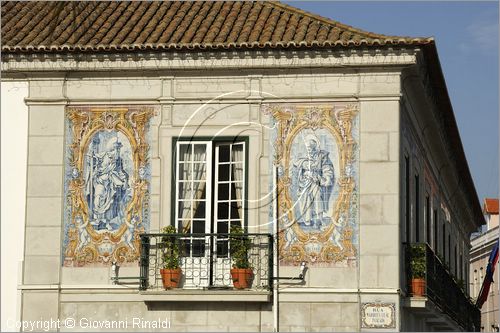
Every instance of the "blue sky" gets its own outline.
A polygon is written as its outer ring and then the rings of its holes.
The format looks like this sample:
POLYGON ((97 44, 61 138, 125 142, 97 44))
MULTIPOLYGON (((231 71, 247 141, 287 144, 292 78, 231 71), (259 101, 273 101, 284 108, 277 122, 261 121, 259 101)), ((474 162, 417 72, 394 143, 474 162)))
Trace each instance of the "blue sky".
POLYGON ((327 17, 364 30, 383 34, 435 38, 441 63, 467 159, 481 203, 485 196, 498 198, 499 182, 498 162, 499 158, 498 132, 499 122, 498 79, 499 75, 498 58, 498 20, 499 14, 498 1, 409 1, 353 1, 349 2, 333 1, 286 1, 285 3, 322 16, 327 17))

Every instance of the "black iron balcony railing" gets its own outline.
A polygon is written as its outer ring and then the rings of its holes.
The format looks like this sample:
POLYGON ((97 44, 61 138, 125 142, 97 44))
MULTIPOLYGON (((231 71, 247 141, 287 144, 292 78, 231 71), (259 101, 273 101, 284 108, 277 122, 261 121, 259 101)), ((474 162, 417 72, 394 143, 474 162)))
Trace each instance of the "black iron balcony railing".
MULTIPOLYGON (((153 234, 140 234, 141 242, 140 277, 140 290, 163 290, 162 280, 160 269, 164 268, 166 261, 171 262, 169 248, 175 247, 179 265, 182 270, 179 287, 185 289, 228 289, 233 288, 233 284, 230 271, 234 264, 234 259, 231 254, 231 247, 230 234, 213 233, 179 234, 172 234, 157 233, 153 234)), ((257 290, 272 290, 273 246, 272 235, 266 234, 247 233, 240 236, 245 238, 248 248, 248 262, 253 274, 252 283, 250 289, 257 290)))
POLYGON ((411 250, 416 246, 424 248, 425 264, 425 278, 426 283, 425 296, 429 299, 445 313, 455 320, 461 326, 467 331, 479 331, 480 325, 480 311, 460 287, 441 261, 427 243, 414 243, 412 244, 405 244, 405 257, 407 280, 407 294, 411 295, 411 290, 409 284, 412 278, 412 261, 419 260, 411 255, 417 251, 411 250))

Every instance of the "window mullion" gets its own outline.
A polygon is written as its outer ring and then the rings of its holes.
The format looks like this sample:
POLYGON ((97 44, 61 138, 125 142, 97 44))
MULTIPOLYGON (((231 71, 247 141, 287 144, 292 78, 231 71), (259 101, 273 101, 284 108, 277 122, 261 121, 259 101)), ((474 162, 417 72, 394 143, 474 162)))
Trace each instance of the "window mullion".
POLYGON ((175 187, 176 185, 175 194, 175 213, 174 215, 175 217, 173 225, 179 227, 179 210, 178 212, 179 204, 179 198, 180 170, 180 166, 179 159, 181 142, 180 144, 179 140, 176 144, 176 178, 175 187))
POLYGON ((218 188, 219 170, 219 146, 217 145, 215 146, 215 150, 214 165, 215 173, 213 181, 214 187, 214 200, 213 207, 214 205, 213 224, 213 229, 214 233, 218 233, 218 207, 219 195, 218 191, 219 187, 218 188))
POLYGON ((231 224, 232 218, 232 204, 231 200, 232 196, 232 174, 234 165, 232 163, 232 151, 233 145, 229 143, 229 178, 228 176, 229 181, 228 202, 228 221, 229 219, 228 226, 228 230, 230 231, 231 224))

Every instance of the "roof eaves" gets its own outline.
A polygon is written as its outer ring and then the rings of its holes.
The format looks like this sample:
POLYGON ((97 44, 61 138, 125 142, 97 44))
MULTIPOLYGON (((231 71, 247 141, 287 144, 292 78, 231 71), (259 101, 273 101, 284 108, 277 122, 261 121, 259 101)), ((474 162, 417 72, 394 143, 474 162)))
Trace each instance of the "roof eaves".
POLYGON ((311 48, 316 47, 320 48, 337 47, 360 47, 365 46, 369 47, 386 46, 419 46, 433 43, 434 39, 430 38, 396 39, 389 38, 385 39, 364 39, 356 40, 352 39, 348 40, 326 41, 321 42, 314 40, 310 42, 302 41, 298 43, 294 41, 285 42, 275 42, 267 41, 263 43, 257 42, 243 42, 237 43, 233 42, 227 43, 160 43, 154 44, 150 43, 138 44, 128 44, 116 45, 118 44, 76 45, 67 44, 59 45, 33 45, 21 46, 17 45, 13 46, 5 45, 2 46, 2 52, 9 53, 30 53, 49 52, 53 53, 62 52, 92 52, 148 50, 181 50, 186 49, 190 50, 201 49, 234 49, 275 48, 311 48))
POLYGON ((423 49, 426 60, 429 66, 429 72, 431 80, 435 83, 434 89, 437 89, 437 108, 442 112, 445 124, 446 137, 450 140, 449 144, 453 153, 457 158, 457 162, 455 166, 459 176, 459 182, 464 184, 466 194, 468 195, 468 200, 471 204, 473 219, 472 223, 476 227, 480 227, 484 222, 484 218, 481 205, 477 193, 471 174, 459 132, 457 123, 455 118, 451 101, 448 92, 441 65, 439 59, 435 42, 433 41, 423 45, 423 49))

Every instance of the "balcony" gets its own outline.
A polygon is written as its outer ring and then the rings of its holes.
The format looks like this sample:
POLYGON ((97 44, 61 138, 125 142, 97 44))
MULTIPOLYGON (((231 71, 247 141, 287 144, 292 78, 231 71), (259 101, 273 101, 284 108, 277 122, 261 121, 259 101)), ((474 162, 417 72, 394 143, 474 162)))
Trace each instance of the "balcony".
POLYGON ((249 287, 244 289, 235 289, 230 271, 235 261, 235 255, 231 248, 235 248, 235 236, 231 234, 206 234, 202 233, 190 234, 174 234, 156 233, 156 234, 141 234, 140 287, 142 295, 152 295, 151 300, 187 300, 191 297, 195 300, 222 300, 233 301, 243 294, 248 296, 244 301, 269 301, 273 279, 272 275, 273 267, 273 240, 271 235, 267 234, 244 233, 236 239, 245 243, 249 267, 251 268, 253 278, 249 287), (160 270, 173 259, 170 253, 174 253, 178 264, 182 271, 178 287, 166 290, 163 285, 160 270), (175 295, 180 299, 171 298, 175 295), (174 252, 168 251, 175 248, 174 252))
MULTIPOLYGON (((422 250, 422 255, 425 262, 425 290, 424 297, 433 302, 433 306, 439 311, 448 315, 454 321, 466 331, 479 331, 480 325, 480 311, 457 283, 445 266, 429 246, 425 243, 420 243, 416 244, 405 244, 405 267, 407 282, 411 281, 412 273, 411 263, 416 257, 414 249, 419 246, 422 250)), ((407 283, 407 295, 412 295, 409 283, 407 283)), ((418 296, 412 296, 413 299, 418 299, 418 296)))

